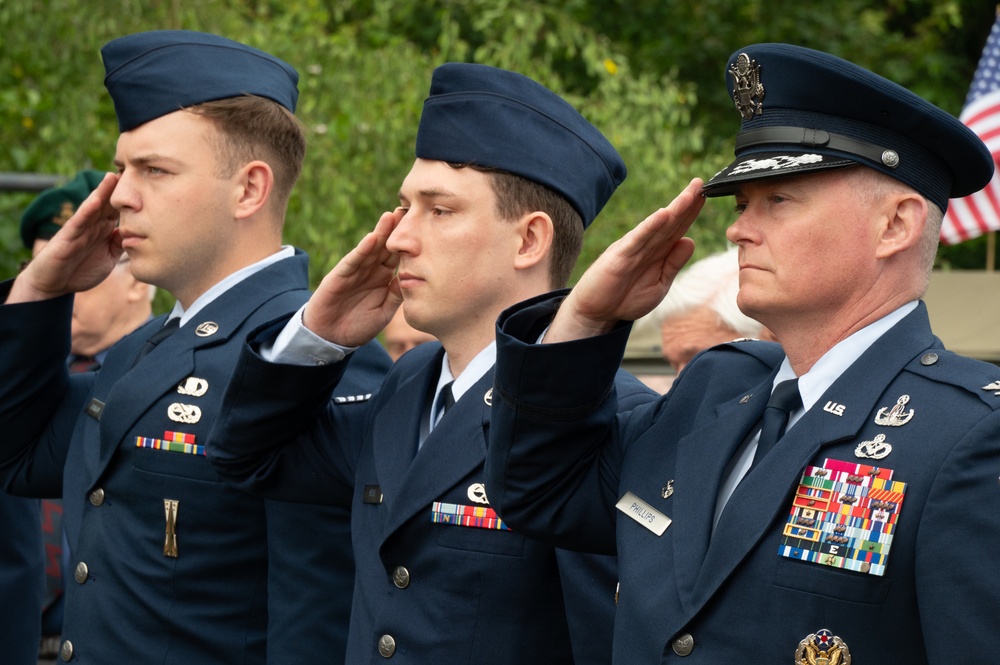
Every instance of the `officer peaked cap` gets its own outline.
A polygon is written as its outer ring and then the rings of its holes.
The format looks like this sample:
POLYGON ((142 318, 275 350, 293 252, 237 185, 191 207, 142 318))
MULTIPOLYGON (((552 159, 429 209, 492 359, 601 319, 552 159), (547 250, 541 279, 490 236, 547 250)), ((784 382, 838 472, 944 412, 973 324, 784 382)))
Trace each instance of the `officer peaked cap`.
POLYGON ((965 196, 980 190, 991 180, 994 169, 993 157, 979 137, 953 116, 906 89, 857 65, 826 53, 787 44, 757 44, 740 49, 731 56, 726 69, 728 91, 742 122, 736 141, 736 160, 706 183, 703 192, 708 196, 730 195, 741 182, 863 164, 903 182, 945 211, 948 199, 965 196))

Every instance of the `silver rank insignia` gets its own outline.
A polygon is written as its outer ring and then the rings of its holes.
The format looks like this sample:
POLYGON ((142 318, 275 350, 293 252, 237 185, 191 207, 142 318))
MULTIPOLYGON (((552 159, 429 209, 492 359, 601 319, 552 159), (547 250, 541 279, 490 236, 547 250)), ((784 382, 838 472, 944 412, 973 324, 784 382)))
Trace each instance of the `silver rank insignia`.
POLYGON ((471 502, 483 505, 489 505, 484 484, 480 483, 475 483, 470 485, 467 491, 467 496, 471 502))
POLYGON ((333 397, 334 404, 343 404, 360 403, 365 402, 371 399, 374 394, 371 393, 360 395, 338 396, 333 397))
POLYGON ((179 403, 173 403, 168 408, 168 418, 173 421, 189 424, 194 424, 200 421, 202 413, 200 408, 194 405, 187 405, 179 403))
POLYGON ((733 98, 737 109, 743 119, 751 119, 756 115, 762 115, 762 101, 765 91, 760 79, 760 66, 745 53, 741 53, 734 64, 730 68, 728 73, 732 76, 734 82, 733 91, 733 98))
POLYGON ((877 434, 872 441, 864 441, 858 444, 855 450, 855 455, 860 458, 866 458, 879 460, 885 458, 892 450, 892 445, 885 441, 886 437, 885 434, 877 434))
POLYGON ((184 382, 178 385, 177 392, 182 395, 198 397, 205 395, 208 389, 208 382, 204 379, 191 376, 187 378, 184 382))
POLYGON ((800 641, 795 653, 795 665, 851 665, 851 655, 848 647, 839 636, 834 636, 828 629, 822 629, 800 641))
POLYGON ((996 396, 1000 396, 1000 381, 996 381, 982 387, 982 389, 988 391, 997 391, 994 393, 996 396))
POLYGON ((208 337, 218 332, 219 328, 217 323, 210 321, 206 321, 198 326, 195 331, 195 334, 200 337, 208 337))
POLYGON ((875 424, 882 426, 890 426, 895 427, 904 425, 910 421, 914 414, 913 408, 906 412, 905 407, 911 397, 904 394, 898 398, 897 402, 891 409, 884 407, 879 410, 874 420, 875 424))

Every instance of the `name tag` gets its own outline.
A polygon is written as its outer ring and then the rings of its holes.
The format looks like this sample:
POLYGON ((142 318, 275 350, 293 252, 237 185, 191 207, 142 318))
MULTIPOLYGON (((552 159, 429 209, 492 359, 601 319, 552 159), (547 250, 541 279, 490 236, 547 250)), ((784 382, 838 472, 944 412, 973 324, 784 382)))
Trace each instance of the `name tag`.
POLYGON ((670 518, 656 510, 651 506, 630 492, 626 492, 616 505, 616 508, 658 536, 662 535, 672 522, 670 518))
POLYGON ((92 398, 85 409, 85 413, 96 420, 100 421, 105 405, 106 404, 95 398, 92 398))

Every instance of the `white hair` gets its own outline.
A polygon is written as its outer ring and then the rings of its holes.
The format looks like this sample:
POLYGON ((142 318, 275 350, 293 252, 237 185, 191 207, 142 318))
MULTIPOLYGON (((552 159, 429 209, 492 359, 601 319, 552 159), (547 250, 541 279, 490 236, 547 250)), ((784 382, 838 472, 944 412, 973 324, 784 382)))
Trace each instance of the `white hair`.
POLYGON ((759 337, 763 326, 757 321, 745 315, 737 306, 737 297, 739 286, 738 248, 733 247, 726 251, 711 255, 694 263, 678 275, 665 298, 648 316, 660 327, 666 319, 688 314, 702 307, 707 307, 716 314, 720 323, 733 330, 740 336, 759 337))

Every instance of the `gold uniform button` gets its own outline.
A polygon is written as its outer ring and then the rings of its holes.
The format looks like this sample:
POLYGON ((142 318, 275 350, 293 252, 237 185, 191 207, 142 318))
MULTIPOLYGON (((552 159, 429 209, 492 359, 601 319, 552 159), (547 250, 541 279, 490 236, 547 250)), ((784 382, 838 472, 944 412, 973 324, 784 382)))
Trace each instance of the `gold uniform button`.
POLYGON ((404 589, 408 587, 410 582, 410 575, 407 568, 398 565, 393 572, 393 582, 396 587, 400 589, 404 589))
POLYGON ((693 637, 689 633, 684 633, 674 639, 671 645, 674 652, 679 656, 687 656, 691 654, 695 645, 693 637))
POLYGON ((72 659, 74 651, 73 645, 71 641, 67 640, 62 643, 60 651, 60 657, 64 662, 68 662, 72 659))
POLYGON ((92 505, 96 507, 103 505, 105 498, 105 492, 102 488, 98 488, 91 492, 89 496, 89 500, 92 505))
POLYGON ((378 644, 378 649, 381 656, 388 659, 394 655, 396 648, 396 644, 394 638, 390 635, 386 634, 381 637, 378 644))
POLYGON ((89 570, 87 564, 84 562, 79 562, 75 568, 74 575, 76 582, 80 584, 84 584, 88 580, 89 570))

